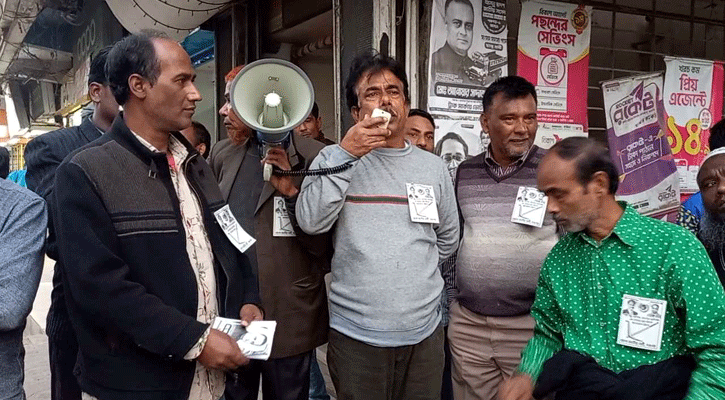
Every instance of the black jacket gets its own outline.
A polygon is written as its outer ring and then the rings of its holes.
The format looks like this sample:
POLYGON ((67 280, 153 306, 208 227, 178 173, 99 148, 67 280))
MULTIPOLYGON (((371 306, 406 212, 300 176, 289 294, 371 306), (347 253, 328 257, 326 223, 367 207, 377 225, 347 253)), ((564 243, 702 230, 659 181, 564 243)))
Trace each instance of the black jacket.
MULTIPOLYGON (((45 199, 50 208, 48 222, 50 234, 47 241, 47 253, 50 258, 57 260, 56 242, 53 227, 51 200, 56 169, 65 158, 73 151, 100 137, 102 133, 93 123, 90 118, 86 118, 80 126, 61 129, 38 136, 27 144, 24 155, 27 168, 26 179, 28 188, 45 199)), ((47 333, 51 340, 63 341, 68 340, 75 340, 69 320, 64 298, 61 274, 63 264, 57 263, 54 269, 53 280, 53 288, 51 296, 51 304, 47 317, 47 333)))
MULTIPOLYGON (((80 349, 76 370, 81 390, 104 400, 137 399, 187 399, 196 363, 182 358, 200 338, 208 326, 197 321, 197 283, 186 249, 186 241, 179 203, 170 175, 166 155, 151 152, 134 137, 119 114, 110 130, 99 139, 71 154, 57 169, 54 213, 59 257, 65 266, 63 280, 70 317, 77 335, 80 349)), ((237 317, 242 304, 259 302, 258 290, 247 258, 229 242, 212 214, 225 204, 209 165, 178 132, 173 134, 189 149, 190 155, 181 167, 192 189, 199 199, 214 256, 220 316, 237 317)))
POLYGON ((696 365, 693 355, 681 355, 650 365, 644 365, 634 369, 624 371, 618 374, 598 365, 594 358, 569 350, 562 350, 545 362, 532 397, 537 399, 572 400, 680 400, 687 396, 691 374, 696 365), (552 397, 546 397, 552 393, 556 394, 552 397))

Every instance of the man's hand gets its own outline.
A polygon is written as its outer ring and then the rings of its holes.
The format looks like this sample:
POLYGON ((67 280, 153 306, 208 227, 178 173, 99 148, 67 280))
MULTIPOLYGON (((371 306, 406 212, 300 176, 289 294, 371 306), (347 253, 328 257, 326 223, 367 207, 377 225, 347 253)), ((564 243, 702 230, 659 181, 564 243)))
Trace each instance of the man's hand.
POLYGON ((228 335, 215 329, 211 329, 204 347, 200 355, 198 356, 197 361, 208 368, 226 370, 232 370, 249 363, 249 360, 242 353, 237 343, 228 335))
MULTIPOLYGON (((287 153, 282 147, 271 147, 262 162, 273 165, 284 171, 292 170, 287 153)), ((294 186, 294 183, 291 176, 278 176, 273 174, 270 179, 270 183, 274 188, 287 197, 291 197, 295 195, 299 192, 298 188, 294 186)))
POLYGON ((353 126, 348 130, 340 145, 346 151, 356 157, 361 157, 368 153, 373 149, 383 147, 391 133, 389 129, 380 127, 380 125, 385 123, 386 119, 382 117, 371 118, 366 114, 363 119, 353 126))
POLYGON ((505 381, 500 385, 498 393, 498 400, 531 400, 533 397, 533 384, 530 375, 521 374, 513 377, 505 381))
POLYGON ((248 326, 250 322, 263 319, 263 314, 257 306, 253 304, 245 304, 240 311, 240 318, 244 327, 248 326))

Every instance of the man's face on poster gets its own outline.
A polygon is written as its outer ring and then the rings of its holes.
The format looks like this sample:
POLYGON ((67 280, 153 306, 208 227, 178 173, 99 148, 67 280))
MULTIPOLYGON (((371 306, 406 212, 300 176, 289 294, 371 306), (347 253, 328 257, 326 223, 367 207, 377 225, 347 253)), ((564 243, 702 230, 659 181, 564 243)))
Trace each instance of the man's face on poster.
POLYGON ((450 2, 446 10, 445 16, 445 20, 447 31, 447 43, 453 49, 455 53, 462 56, 467 55, 468 49, 472 46, 473 32, 473 8, 468 4, 455 1, 450 2))

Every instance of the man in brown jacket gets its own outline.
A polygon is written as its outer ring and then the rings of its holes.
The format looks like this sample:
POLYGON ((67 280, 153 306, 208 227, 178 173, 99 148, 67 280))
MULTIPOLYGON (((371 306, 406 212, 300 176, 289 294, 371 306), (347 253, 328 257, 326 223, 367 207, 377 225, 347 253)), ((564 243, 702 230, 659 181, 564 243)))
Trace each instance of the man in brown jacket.
POLYGON ((229 85, 241 68, 237 67, 226 76, 225 105, 219 110, 230 138, 215 143, 208 160, 218 180, 221 190, 233 213, 245 231, 258 240, 246 253, 256 274, 266 319, 278 321, 270 360, 254 361, 248 366, 236 371, 227 381, 226 400, 249 400, 257 398, 261 374, 263 398, 281 400, 308 400, 310 364, 315 348, 327 342, 328 314, 324 275, 329 269, 331 247, 327 236, 310 236, 293 229, 285 208, 285 200, 296 196, 302 179, 274 176, 266 183, 262 176, 262 161, 286 170, 306 169, 324 145, 312 139, 293 135, 289 147, 285 150, 279 147, 271 149, 266 155, 261 153, 259 144, 252 132, 234 113, 229 104, 229 85))

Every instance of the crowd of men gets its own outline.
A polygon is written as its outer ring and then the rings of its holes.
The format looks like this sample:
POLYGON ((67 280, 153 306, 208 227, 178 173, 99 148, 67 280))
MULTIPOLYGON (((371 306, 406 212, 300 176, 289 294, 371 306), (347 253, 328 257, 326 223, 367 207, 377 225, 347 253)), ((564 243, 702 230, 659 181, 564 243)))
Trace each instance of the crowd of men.
POLYGON ((191 119, 200 96, 190 58, 178 43, 159 33, 147 32, 128 36, 94 56, 87 89, 96 109, 81 125, 40 136, 29 143, 26 152, 28 190, 0 178, 0 366, 0 398, 24 399, 22 331, 38 286, 45 253, 55 261, 52 298, 47 324, 53 400, 257 399, 260 388, 265 399, 295 400, 327 398, 314 350, 327 342, 327 363, 338 400, 457 399, 719 399, 725 397, 725 149, 712 145, 725 135, 725 123, 713 126, 710 151, 697 176, 703 210, 693 225, 693 212, 684 207, 678 221, 692 230, 640 215, 630 206, 614 199, 620 177, 607 149, 590 138, 567 138, 545 151, 533 145, 537 130, 537 93, 533 84, 517 76, 502 77, 485 90, 480 125, 491 141, 481 154, 470 157, 466 142, 453 131, 442 136, 434 147, 435 121, 426 111, 410 108, 408 81, 401 63, 374 52, 355 57, 345 83, 346 102, 354 123, 337 145, 323 135, 318 105, 292 135, 288 146, 268 149, 231 108, 229 90, 242 65, 225 76, 227 101, 220 110, 228 138, 211 145, 208 132, 191 119), (249 360, 231 336, 210 327, 217 316, 240 319, 244 325, 263 319, 278 322, 269 360, 249 360), (286 171, 337 167, 335 173, 295 177, 277 174, 265 182, 262 171, 264 162, 286 171), (231 243, 222 214, 257 241, 243 252, 231 243), (281 229, 276 219, 282 213, 293 229, 281 229), (389 112, 391 118, 371 117, 375 108, 389 112), (330 273, 329 295, 324 275, 330 273))

